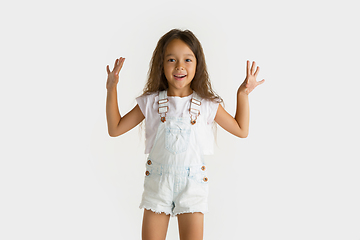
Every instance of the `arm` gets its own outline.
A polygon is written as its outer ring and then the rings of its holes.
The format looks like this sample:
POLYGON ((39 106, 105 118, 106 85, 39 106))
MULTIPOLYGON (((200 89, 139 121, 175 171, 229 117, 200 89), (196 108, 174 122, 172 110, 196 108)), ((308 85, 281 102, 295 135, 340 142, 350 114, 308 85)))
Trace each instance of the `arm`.
POLYGON ((255 63, 254 61, 250 70, 250 63, 251 62, 247 61, 247 74, 246 78, 239 88, 237 92, 237 106, 235 115, 234 119, 220 104, 219 106, 214 120, 223 128, 227 131, 238 137, 242 138, 246 138, 248 136, 249 128, 249 105, 248 94, 257 86, 261 84, 266 80, 264 80, 257 82, 256 78, 259 72, 259 66, 254 73, 255 67, 255 63))
POLYGON ((123 117, 120 116, 117 100, 117 84, 119 80, 119 73, 121 69, 125 59, 121 57, 120 59, 116 59, 113 71, 110 71, 108 64, 107 69, 108 77, 106 86, 107 90, 106 111, 107 120, 108 128, 108 132, 111 137, 115 137, 123 134, 130 130, 140 123, 144 118, 144 117, 138 105, 137 105, 128 113, 123 117))
POLYGON ((237 102, 237 108, 235 116, 235 118, 233 117, 220 105, 219 106, 214 120, 225 130, 234 135, 241 138, 245 138, 248 136, 249 126, 249 108, 248 97, 245 93, 245 95, 238 91, 237 102))

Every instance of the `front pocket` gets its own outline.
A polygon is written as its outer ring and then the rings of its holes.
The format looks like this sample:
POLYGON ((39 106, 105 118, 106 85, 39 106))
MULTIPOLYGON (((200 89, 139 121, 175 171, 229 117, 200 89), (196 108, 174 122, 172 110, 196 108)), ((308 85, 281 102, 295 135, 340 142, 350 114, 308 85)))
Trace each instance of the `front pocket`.
POLYGON ((182 153, 186 151, 188 147, 191 131, 189 124, 186 124, 180 121, 167 121, 165 131, 165 148, 170 152, 174 154, 182 153))

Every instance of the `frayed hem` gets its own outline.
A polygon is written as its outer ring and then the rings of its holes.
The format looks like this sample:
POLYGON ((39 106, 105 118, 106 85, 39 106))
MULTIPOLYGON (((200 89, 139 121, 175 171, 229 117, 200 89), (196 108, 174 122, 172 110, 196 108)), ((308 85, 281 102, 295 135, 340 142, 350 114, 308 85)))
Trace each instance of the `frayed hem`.
POLYGON ((197 210, 192 211, 188 210, 189 211, 183 211, 175 213, 174 213, 173 217, 174 215, 174 217, 181 214, 189 213, 193 213, 191 214, 198 212, 204 214, 209 212, 207 211, 195 211, 197 210))
POLYGON ((161 211, 154 209, 150 207, 141 206, 138 208, 143 209, 150 210, 155 213, 157 214, 166 213, 164 214, 169 215, 173 216, 174 215, 170 212, 165 211, 161 211))

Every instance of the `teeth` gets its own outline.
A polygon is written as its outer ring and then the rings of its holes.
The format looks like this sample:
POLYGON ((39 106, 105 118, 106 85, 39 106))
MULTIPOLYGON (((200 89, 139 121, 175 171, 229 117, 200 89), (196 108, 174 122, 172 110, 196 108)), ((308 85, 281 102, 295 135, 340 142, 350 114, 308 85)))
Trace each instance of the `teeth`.
POLYGON ((173 75, 176 77, 185 77, 187 75, 173 75))

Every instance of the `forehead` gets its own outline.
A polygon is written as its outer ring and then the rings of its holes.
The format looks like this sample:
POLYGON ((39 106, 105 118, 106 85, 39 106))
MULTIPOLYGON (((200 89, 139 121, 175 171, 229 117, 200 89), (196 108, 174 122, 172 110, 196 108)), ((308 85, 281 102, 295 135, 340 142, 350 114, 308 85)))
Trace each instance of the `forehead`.
POLYGON ((179 39, 173 39, 167 46, 165 52, 165 56, 172 55, 190 55, 195 56, 194 54, 187 44, 183 41, 179 39))

